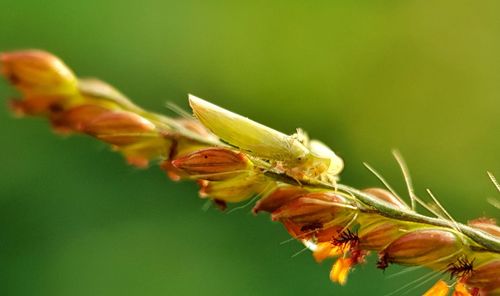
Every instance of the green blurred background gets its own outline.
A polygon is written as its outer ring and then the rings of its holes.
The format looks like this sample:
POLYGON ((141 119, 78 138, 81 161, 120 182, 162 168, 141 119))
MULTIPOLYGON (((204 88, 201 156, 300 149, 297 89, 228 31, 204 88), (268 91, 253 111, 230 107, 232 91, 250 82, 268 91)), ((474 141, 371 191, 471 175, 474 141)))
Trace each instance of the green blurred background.
MULTIPOLYGON (((61 56, 80 76, 96 76, 113 84, 139 104, 155 111, 166 112, 165 101, 172 101, 185 108, 189 92, 285 132, 301 127, 333 147, 346 162, 342 182, 359 187, 379 185, 377 181, 362 165, 363 160, 373 165, 400 191, 404 190, 403 180, 389 150, 399 147, 410 166, 419 194, 430 187, 459 222, 482 215, 499 216, 497 210, 487 203, 486 197, 500 197, 486 176, 486 169, 500 176, 500 1, 252 1, 246 4, 228 0, 210 1, 72 1, 35 1, 1 0, 0 51, 39 47, 61 56)), ((302 247, 296 242, 280 245, 288 236, 279 224, 271 223, 267 215, 252 217, 250 207, 228 214, 212 210, 204 212, 194 183, 171 183, 157 167, 142 172, 126 166, 121 157, 93 139, 78 136, 67 138, 55 137, 44 121, 37 119, 15 120, 6 107, 0 109, 1 154, 0 163, 0 295, 383 295, 425 274, 420 270, 390 279, 386 276, 402 269, 392 266, 385 275, 371 264, 356 268, 345 288, 329 283, 328 274, 330 263, 316 264, 307 252, 291 258, 302 247)), ((4 100, 17 95, 3 80, 0 84, 0 95, 4 100)), ((429 281, 406 295, 416 295, 433 284, 429 281)))

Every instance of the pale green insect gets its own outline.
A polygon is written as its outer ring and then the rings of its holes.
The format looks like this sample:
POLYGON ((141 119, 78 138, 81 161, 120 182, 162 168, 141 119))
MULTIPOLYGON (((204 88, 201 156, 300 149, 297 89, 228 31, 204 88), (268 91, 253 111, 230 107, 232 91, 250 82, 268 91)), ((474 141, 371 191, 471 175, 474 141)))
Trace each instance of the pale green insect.
POLYGON ((204 125, 216 135, 225 142, 269 163, 272 170, 284 173, 300 182, 305 181, 310 183, 323 182, 334 184, 343 167, 343 160, 324 144, 316 140, 309 141, 306 134, 300 130, 295 134, 290 136, 275 130, 189 94, 189 101, 195 115, 200 121, 204 125))

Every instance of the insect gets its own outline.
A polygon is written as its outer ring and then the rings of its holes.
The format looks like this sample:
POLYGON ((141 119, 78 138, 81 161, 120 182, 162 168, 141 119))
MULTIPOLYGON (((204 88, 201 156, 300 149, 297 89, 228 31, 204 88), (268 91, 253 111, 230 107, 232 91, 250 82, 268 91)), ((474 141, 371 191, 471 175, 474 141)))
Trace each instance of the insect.
POLYGON ((189 95, 189 101, 195 116, 210 130, 224 142, 253 156, 260 165, 266 169, 279 173, 285 174, 299 182, 316 183, 326 183, 334 186, 343 167, 343 161, 327 146, 318 140, 309 140, 308 136, 299 128, 294 135, 287 135, 242 116, 208 102, 193 95, 189 95))

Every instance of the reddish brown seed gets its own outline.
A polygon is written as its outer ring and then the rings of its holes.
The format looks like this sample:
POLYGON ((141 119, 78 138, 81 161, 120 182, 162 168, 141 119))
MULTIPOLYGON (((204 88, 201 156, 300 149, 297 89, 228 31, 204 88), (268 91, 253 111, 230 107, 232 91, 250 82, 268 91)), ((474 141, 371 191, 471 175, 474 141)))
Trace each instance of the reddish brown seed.
POLYGON ((290 201, 308 192, 304 188, 295 186, 287 185, 280 185, 275 189, 268 195, 259 200, 256 204, 253 209, 253 213, 255 214, 261 211, 263 211, 271 213, 290 201))
POLYGON ((23 92, 24 96, 70 95, 75 93, 76 87, 76 78, 69 68, 58 58, 49 53, 37 50, 20 51, 0 54, 1 73, 14 85, 23 92))
POLYGON ((496 220, 492 218, 488 218, 484 217, 483 218, 479 218, 469 221, 468 220, 468 225, 474 228, 479 229, 489 234, 500 238, 500 227, 496 224, 496 220))
POLYGON ((303 239, 314 237, 317 242, 331 242, 332 237, 338 236, 342 230, 352 219, 354 212, 352 209, 348 208, 349 204, 345 198, 332 192, 312 192, 310 193, 302 194, 288 202, 273 212, 271 216, 273 220, 282 222, 290 234, 295 237, 303 239))
POLYGON ((251 168, 251 164, 245 155, 239 152, 224 148, 208 148, 199 150, 178 158, 172 161, 172 166, 184 172, 189 175, 200 175, 200 178, 210 180, 218 180, 227 179, 235 176, 233 172, 240 173, 251 168))
POLYGON ((498 295, 494 293, 500 293, 500 260, 494 260, 474 268, 473 272, 471 274, 465 281, 467 286, 473 288, 477 288, 482 291, 484 291, 484 295, 498 295))
POLYGON ((273 220, 289 219, 299 223, 307 224, 319 222, 324 223, 328 222, 336 218, 341 214, 343 218, 347 214, 351 213, 350 208, 347 212, 343 205, 348 205, 345 198, 331 192, 312 192, 301 195, 295 199, 287 203, 273 212, 272 215, 273 220))
POLYGON ((360 243, 360 248, 369 250, 373 250, 378 251, 382 250, 399 237, 405 233, 405 225, 401 225, 401 222, 390 219, 382 218, 372 221, 371 223, 371 219, 364 219, 366 220, 361 226, 359 231, 360 243))
POLYGON ((90 123, 103 113, 110 112, 110 110, 103 107, 97 105, 85 104, 67 110, 59 114, 52 116, 52 123, 54 127, 59 131, 66 132, 82 132, 89 123, 90 123))
POLYGON ((395 263, 405 265, 421 265, 435 267, 447 266, 450 263, 454 262, 459 255, 459 252, 462 248, 462 244, 452 232, 444 230, 429 229, 425 230, 416 230, 408 233, 402 236, 393 242, 381 252, 379 266, 387 266, 388 263, 395 263))
POLYGON ((120 146, 123 145, 127 145, 138 141, 146 137, 151 137, 154 135, 155 125, 148 120, 134 113, 126 111, 113 111, 102 114, 84 126, 84 132, 89 134, 109 143, 120 146))
POLYGON ((379 188, 369 188, 362 190, 362 191, 371 195, 395 207, 399 209, 408 209, 406 205, 390 192, 387 190, 379 188))

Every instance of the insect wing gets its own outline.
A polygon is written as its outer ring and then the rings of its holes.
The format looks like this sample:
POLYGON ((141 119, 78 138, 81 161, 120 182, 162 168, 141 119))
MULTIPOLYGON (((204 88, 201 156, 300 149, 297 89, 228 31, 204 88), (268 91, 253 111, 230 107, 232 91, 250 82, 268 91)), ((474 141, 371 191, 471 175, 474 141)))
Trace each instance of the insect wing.
POLYGON ((287 161, 294 161, 310 153, 306 147, 294 138, 237 114, 222 108, 190 94, 189 99, 190 105, 193 110, 195 116, 209 129, 216 135, 229 144, 251 153, 256 156, 268 159, 287 161))

